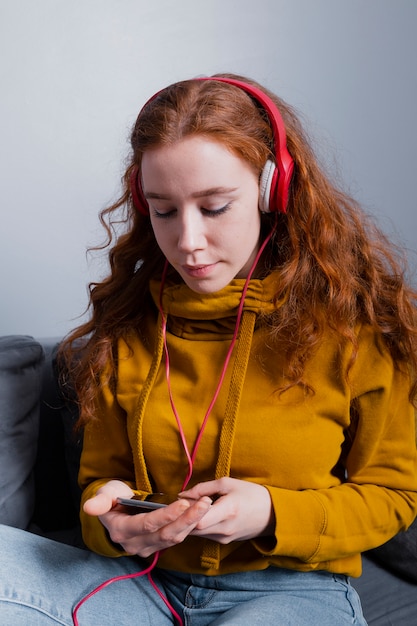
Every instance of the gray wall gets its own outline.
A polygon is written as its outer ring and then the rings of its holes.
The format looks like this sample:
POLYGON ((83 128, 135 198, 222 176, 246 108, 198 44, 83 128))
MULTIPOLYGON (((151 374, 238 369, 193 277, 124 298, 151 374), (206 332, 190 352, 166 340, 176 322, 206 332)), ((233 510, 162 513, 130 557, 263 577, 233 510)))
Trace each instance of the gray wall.
POLYGON ((417 3, 413 0, 171 0, 0 0, 0 117, 1 123, 0 334, 25 333, 41 337, 63 334, 77 324, 87 302, 86 284, 105 273, 104 259, 86 257, 85 249, 103 239, 97 218, 98 211, 117 196, 131 126, 141 105, 149 95, 172 81, 225 70, 246 74, 271 87, 301 111, 323 158, 340 175, 346 187, 376 216, 382 226, 415 252, 415 181, 417 177, 417 148, 416 101, 417 3))

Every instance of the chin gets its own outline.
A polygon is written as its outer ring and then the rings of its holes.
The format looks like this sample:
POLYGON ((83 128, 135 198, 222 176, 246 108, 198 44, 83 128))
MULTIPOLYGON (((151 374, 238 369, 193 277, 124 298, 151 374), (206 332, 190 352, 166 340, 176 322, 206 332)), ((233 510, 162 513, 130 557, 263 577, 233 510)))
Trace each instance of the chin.
POLYGON ((204 295, 214 293, 219 291, 226 287, 230 282, 208 281, 202 281, 190 280, 187 276, 187 280, 183 277, 185 283, 193 292, 204 295))

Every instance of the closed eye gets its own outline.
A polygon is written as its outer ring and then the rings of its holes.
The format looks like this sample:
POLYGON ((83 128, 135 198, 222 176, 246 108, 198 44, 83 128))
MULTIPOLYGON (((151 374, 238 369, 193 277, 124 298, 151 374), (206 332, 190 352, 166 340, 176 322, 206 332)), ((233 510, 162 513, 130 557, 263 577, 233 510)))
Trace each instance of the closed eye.
POLYGON ((230 202, 225 205, 224 206, 217 209, 207 209, 203 207, 201 207, 201 212, 205 215, 209 216, 210 217, 216 217, 225 213, 230 209, 231 205, 231 203, 230 202))
POLYGON ((166 212, 160 212, 153 208, 152 210, 153 216, 159 219, 166 219, 174 216, 176 211, 175 209, 170 210, 166 212))
MULTIPOLYGON (((231 206, 230 202, 225 205, 217 209, 208 209, 204 207, 201 207, 200 210, 203 214, 208 217, 213 218, 217 217, 227 212, 231 206)), ((174 217, 176 214, 176 209, 172 209, 167 211, 162 212, 158 211, 154 208, 151 209, 155 218, 162 219, 168 219, 174 217)))

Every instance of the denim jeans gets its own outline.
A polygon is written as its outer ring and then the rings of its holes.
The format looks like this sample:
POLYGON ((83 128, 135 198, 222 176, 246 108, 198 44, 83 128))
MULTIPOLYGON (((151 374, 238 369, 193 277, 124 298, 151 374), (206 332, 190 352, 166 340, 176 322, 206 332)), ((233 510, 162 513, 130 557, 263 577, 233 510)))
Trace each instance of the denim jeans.
MULTIPOLYGON (((211 577, 158 570, 154 570, 152 578, 181 617, 185 626, 258 626, 343 626, 349 624, 366 626, 357 594, 345 576, 322 572, 300 572, 270 567, 262 571, 237 573, 211 577)), ((113 577, 137 572, 141 567, 140 561, 134 557, 109 558, 59 543, 10 527, 0 526, 0 625, 5 626, 72 626, 72 608, 84 597, 104 581, 113 577)), ((117 581, 105 587, 86 601, 80 608, 77 615, 80 626, 168 626, 176 623, 170 611, 145 576, 117 581)))

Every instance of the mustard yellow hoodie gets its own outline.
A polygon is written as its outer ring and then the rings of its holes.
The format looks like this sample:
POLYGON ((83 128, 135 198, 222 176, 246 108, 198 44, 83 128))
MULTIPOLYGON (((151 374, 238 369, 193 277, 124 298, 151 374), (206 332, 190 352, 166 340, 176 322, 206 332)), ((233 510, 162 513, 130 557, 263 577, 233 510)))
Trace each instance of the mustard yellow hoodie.
MULTIPOLYGON (((214 575, 236 571, 263 569, 271 565, 302 570, 324 569, 353 576, 361 575, 361 552, 381 544, 412 522, 417 513, 417 467, 413 409, 408 400, 408 379, 394 368, 390 357, 369 327, 358 327, 359 353, 347 385, 345 375, 351 348, 342 349, 330 332, 306 367, 305 379, 315 390, 314 396, 297 387, 281 395, 274 392, 282 382, 282 354, 271 343, 258 315, 272 311, 275 274, 263 280, 251 280, 247 295, 239 334, 221 391, 211 414, 195 461, 192 483, 228 476, 265 485, 270 492, 276 516, 275 536, 222 545, 195 536, 163 552, 158 563, 163 568, 214 575)), ((122 479, 139 493, 180 491, 187 471, 187 463, 170 403, 166 384, 160 323, 156 305, 143 326, 145 342, 135 335, 119 345, 117 394, 113 395, 104 385, 98 404, 97 420, 86 427, 80 473, 84 501, 93 496, 99 487, 110 479, 122 479)), ((173 396, 191 449, 215 389, 234 328, 243 282, 237 279, 222 291, 207 295, 196 294, 183 284, 165 286, 162 303, 168 318, 168 338, 173 396)), ((110 556, 123 555, 109 539, 99 520, 81 513, 84 540, 93 551, 110 556)), ((158 302, 159 285, 151 284, 154 301, 158 302)))

